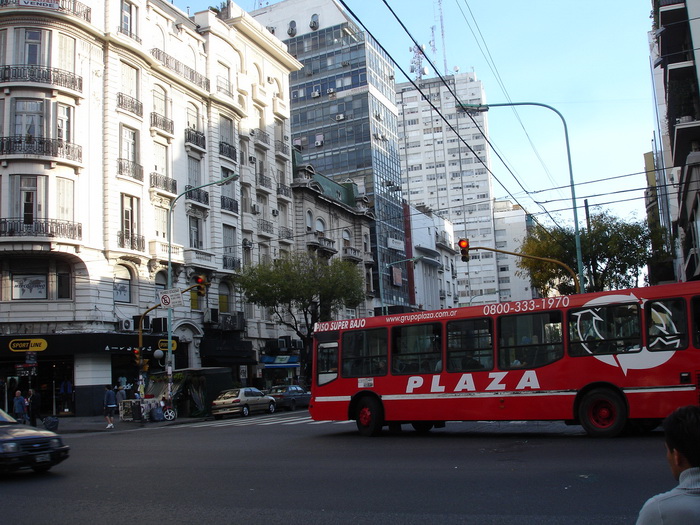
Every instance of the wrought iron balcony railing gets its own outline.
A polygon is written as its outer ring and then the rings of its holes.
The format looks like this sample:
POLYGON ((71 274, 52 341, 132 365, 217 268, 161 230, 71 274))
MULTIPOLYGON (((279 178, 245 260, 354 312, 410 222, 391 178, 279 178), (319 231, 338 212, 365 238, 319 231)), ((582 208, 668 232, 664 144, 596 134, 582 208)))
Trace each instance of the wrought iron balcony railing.
POLYGON ((236 147, 232 145, 225 142, 219 142, 219 154, 232 160, 237 162, 237 152, 236 147))
POLYGON ((139 235, 122 231, 118 231, 118 246, 121 248, 128 249, 136 251, 145 251, 145 238, 143 235, 139 235))
POLYGON ((192 144, 202 149, 206 149, 206 138, 203 132, 198 131, 191 128, 185 128, 185 142, 192 144))
POLYGON ((150 173, 150 187, 160 189, 168 192, 173 194, 177 194, 177 181, 171 177, 155 172, 150 173))
POLYGON ((82 77, 61 69, 44 66, 34 65, 23 65, 4 65, 0 66, 0 82, 34 82, 55 85, 76 91, 81 92, 83 83, 82 77))
MULTIPOLYGON (((49 3, 53 6, 57 4, 59 12, 68 12, 88 22, 91 22, 91 8, 75 0, 54 0, 51 2, 46 2, 48 5, 49 3)), ((14 7, 19 6, 28 8, 35 12, 37 2, 32 3, 25 0, 0 0, 0 8, 7 7, 14 7)))
POLYGON ((59 139, 52 139, 41 137, 34 137, 30 135, 16 136, 0 137, 0 155, 11 155, 16 154, 35 155, 59 158, 77 162, 82 162, 82 147, 59 139))
POLYGON ((143 104, 138 100, 121 92, 117 94, 117 107, 125 110, 135 114, 139 116, 143 116, 143 104))
POLYGON ((225 196, 221 196, 221 209, 237 213, 239 212, 239 208, 238 201, 230 197, 225 196))
POLYGON ((258 178, 258 185, 269 189, 272 189, 272 181, 271 177, 263 175, 258 175, 257 180, 258 178))
POLYGON ((186 195, 186 199, 193 200, 202 204, 209 205, 209 193, 201 189, 194 189, 195 187, 188 184, 185 188, 186 195))
POLYGON ((222 93, 232 98, 234 97, 234 90, 233 85, 225 78, 217 75, 217 92, 222 93))
POLYGON ((240 258, 237 258, 231 255, 223 255, 223 268, 227 270, 231 270, 238 271, 241 269, 241 262, 240 258))
POLYGON ((279 140, 275 140, 275 151, 282 154, 286 156, 289 156, 290 152, 290 145, 285 142, 279 140))
POLYGON ((138 43, 141 44, 142 42, 141 38, 127 28, 122 26, 117 27, 117 32, 123 34, 128 37, 132 39, 138 43))
POLYGON ((157 48, 153 48, 151 51, 151 55, 168 69, 205 90, 210 91, 210 80, 163 51, 157 48))
POLYGON ((258 128, 255 129, 250 132, 256 142, 264 144, 269 146, 271 142, 270 135, 269 133, 258 128))
POLYGON ((117 171, 118 175, 127 176, 132 178, 136 180, 143 181, 144 177, 143 172, 143 167, 137 163, 123 158, 118 158, 118 167, 117 171))
POLYGON ((292 188, 286 185, 279 184, 277 188, 277 195, 281 195, 290 198, 292 198, 292 188))
POLYGON ((151 127, 154 127, 162 130, 168 133, 173 134, 174 130, 174 124, 172 120, 164 116, 154 112, 151 113, 150 123, 151 127))
POLYGON ((22 218, 0 218, 0 237, 17 236, 48 237, 54 237, 73 240, 82 240, 82 224, 70 221, 53 219, 38 219, 27 222, 22 218))

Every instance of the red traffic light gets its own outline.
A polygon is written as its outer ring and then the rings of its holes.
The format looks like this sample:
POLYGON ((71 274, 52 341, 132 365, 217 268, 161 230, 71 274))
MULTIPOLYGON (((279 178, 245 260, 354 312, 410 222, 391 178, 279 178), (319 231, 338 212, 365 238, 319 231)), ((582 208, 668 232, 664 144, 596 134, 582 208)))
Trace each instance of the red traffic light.
POLYGON ((194 277, 194 282, 197 286, 197 294, 200 296, 206 296, 206 287, 210 284, 204 275, 198 275, 194 277))
POLYGON ((469 250, 470 248, 468 239, 463 238, 458 240, 458 245, 460 249, 461 257, 462 261, 466 262, 469 261, 469 250))

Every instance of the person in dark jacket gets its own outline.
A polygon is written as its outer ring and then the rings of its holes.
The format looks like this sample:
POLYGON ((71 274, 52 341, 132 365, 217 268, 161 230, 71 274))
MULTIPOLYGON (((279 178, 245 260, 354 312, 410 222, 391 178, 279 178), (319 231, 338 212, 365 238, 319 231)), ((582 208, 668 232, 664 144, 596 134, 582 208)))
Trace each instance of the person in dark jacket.
POLYGON ((15 391, 15 396, 13 400, 13 415, 15 419, 23 424, 27 423, 26 422, 26 403, 25 399, 22 395, 20 390, 15 391))
POLYGON ((113 420, 114 414, 117 407, 116 396, 114 391, 110 385, 105 385, 104 402, 104 415, 107 422, 107 429, 114 429, 113 420))
POLYGON ((30 424, 35 427, 37 426, 37 418, 41 419, 40 412, 41 401, 40 394, 36 391, 29 388, 27 402, 28 400, 28 413, 30 424))

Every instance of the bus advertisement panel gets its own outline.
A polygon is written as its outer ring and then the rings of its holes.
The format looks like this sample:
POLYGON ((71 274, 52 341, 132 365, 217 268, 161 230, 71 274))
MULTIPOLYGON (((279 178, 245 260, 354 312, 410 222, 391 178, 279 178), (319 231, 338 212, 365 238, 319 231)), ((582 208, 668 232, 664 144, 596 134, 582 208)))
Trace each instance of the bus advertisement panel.
POLYGON ((410 424, 420 432, 444 426, 446 421, 493 421, 558 420, 581 425, 590 436, 616 436, 629 427, 650 430, 679 405, 697 404, 700 369, 700 281, 642 288, 536 299, 434 311, 427 311, 318 323, 314 331, 313 378, 310 414, 315 420, 355 420, 361 435, 377 435, 383 427, 410 424))

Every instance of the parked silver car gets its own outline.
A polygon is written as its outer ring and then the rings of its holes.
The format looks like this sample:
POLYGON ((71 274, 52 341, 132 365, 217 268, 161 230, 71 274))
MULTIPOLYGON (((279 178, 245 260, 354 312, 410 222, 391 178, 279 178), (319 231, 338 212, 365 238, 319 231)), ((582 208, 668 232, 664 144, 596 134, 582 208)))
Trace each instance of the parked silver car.
POLYGON ((270 413, 274 413, 276 408, 276 403, 273 398, 265 394, 256 388, 250 387, 243 387, 222 391, 212 403, 211 412, 215 419, 220 419, 225 415, 239 414, 243 417, 247 416, 253 411, 266 411, 270 413))
POLYGON ((269 390, 268 394, 275 399, 278 408, 284 408, 287 410, 294 410, 298 407, 308 407, 310 402, 311 394, 299 385, 278 385, 273 387, 269 390))

